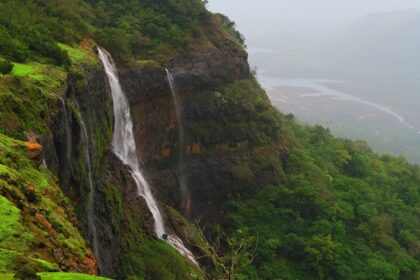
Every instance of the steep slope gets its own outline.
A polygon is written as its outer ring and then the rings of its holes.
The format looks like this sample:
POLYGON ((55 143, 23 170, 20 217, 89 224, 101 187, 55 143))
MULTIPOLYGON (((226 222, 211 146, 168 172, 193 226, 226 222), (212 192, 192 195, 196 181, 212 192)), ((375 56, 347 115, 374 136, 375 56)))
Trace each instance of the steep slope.
POLYGON ((39 161, 40 151, 35 143, 26 143, 1 135, 0 152, 0 182, 1 186, 0 205, 2 221, 0 232, 0 274, 21 269, 23 267, 30 268, 36 271, 49 271, 68 270, 95 274, 97 270, 96 262, 89 248, 77 228, 77 217, 71 203, 60 191, 57 185, 56 179, 39 161), (28 155, 33 158, 38 157, 38 162, 29 159, 28 155))

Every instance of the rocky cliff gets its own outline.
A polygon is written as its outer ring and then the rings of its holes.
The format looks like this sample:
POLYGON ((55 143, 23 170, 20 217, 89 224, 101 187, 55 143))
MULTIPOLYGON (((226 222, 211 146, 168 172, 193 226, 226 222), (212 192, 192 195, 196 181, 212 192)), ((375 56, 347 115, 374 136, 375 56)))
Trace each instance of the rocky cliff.
POLYGON ((282 181, 283 171, 279 168, 286 157, 286 146, 278 133, 282 125, 269 117, 269 113, 272 109, 266 96, 250 73, 246 53, 242 47, 232 40, 225 39, 222 43, 197 51, 186 52, 165 65, 174 76, 185 136, 184 146, 180 147, 178 136, 179 124, 177 120, 174 100, 171 94, 164 68, 154 64, 122 66, 120 73, 122 84, 131 102, 139 153, 148 175, 161 200, 181 211, 183 211, 177 170, 180 153, 184 154, 183 172, 187 179, 187 184, 191 194, 191 219, 205 219, 217 217, 224 208, 223 201, 227 201, 241 191, 251 194, 267 184, 282 181), (270 156, 272 161, 261 160, 265 154, 270 156))
MULTIPOLYGON (((130 103, 139 158, 165 217, 169 230, 177 233, 194 252, 202 254, 194 242, 198 240, 194 229, 187 220, 218 221, 231 199, 242 195, 251 196, 267 184, 282 182, 284 178, 282 164, 286 157, 286 144, 281 135, 282 124, 279 118, 271 116, 272 108, 265 94, 250 72, 246 51, 221 23, 218 16, 211 16, 195 43, 163 59, 155 60, 118 60, 119 78, 130 103), (177 109, 165 69, 173 74, 177 94, 177 109), (187 196, 181 192, 182 187, 186 188, 187 196), (180 140, 180 128, 185 139, 180 140)), ((43 148, 39 158, 57 179, 61 190, 67 197, 78 218, 73 224, 79 227, 89 246, 85 246, 94 253, 101 274, 115 278, 125 279, 129 275, 156 276, 166 272, 186 280, 191 273, 198 275, 202 273, 162 242, 156 240, 153 231, 153 219, 138 192, 129 170, 112 152, 113 111, 109 83, 102 65, 93 52, 94 42, 85 38, 78 48, 62 45, 69 53, 74 65, 65 69, 33 63, 29 72, 24 72, 18 82, 6 77, 5 88, 13 93, 13 102, 2 102, 2 112, 11 112, 2 121, 1 132, 32 141, 43 148), (32 98, 18 92, 24 85, 31 88, 32 98), (168 264, 168 271, 155 267, 161 262, 168 264), (150 249, 159 261, 150 263, 150 249)), ((95 272, 97 267, 95 262, 89 268, 70 266, 71 271, 95 272)), ((67 269, 65 258, 56 261, 62 270, 67 269)))

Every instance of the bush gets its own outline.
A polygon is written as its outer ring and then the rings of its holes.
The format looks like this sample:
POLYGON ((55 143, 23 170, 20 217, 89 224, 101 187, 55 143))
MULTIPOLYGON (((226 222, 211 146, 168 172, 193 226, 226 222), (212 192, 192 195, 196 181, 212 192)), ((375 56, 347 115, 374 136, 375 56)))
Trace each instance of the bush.
POLYGON ((15 274, 13 279, 16 280, 41 280, 41 277, 37 275, 35 271, 30 268, 23 268, 20 270, 15 274))
POLYGON ((4 59, 0 59, 0 73, 3 74, 8 74, 12 71, 13 67, 13 65, 10 60, 4 59))
POLYGON ((0 26, 0 53, 4 55, 7 59, 12 60, 19 62, 25 62, 29 56, 29 50, 27 45, 14 37, 13 39, 4 27, 0 26))

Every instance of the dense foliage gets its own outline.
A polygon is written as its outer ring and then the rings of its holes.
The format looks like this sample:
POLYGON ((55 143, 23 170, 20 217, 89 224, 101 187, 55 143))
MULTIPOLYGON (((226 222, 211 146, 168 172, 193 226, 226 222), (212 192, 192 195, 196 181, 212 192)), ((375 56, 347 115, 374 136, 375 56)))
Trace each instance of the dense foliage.
POLYGON ((130 57, 138 57, 151 51, 157 49, 162 52, 176 51, 186 46, 199 32, 198 21, 207 19, 209 15, 201 0, 154 1, 150 0, 125 1, 95 0, 84 1, 78 0, 57 1, 53 0, 25 0, 21 1, 5 0, 0 3, 0 54, 6 58, 18 62, 24 62, 30 58, 38 56, 45 58, 58 65, 68 65, 70 61, 65 51, 60 48, 57 42, 70 44, 79 43, 83 37, 92 37, 100 44, 109 50, 117 59, 126 59, 130 57))
POLYGON ((249 201, 232 201, 236 209, 230 214, 225 227, 235 234, 239 232, 246 238, 258 236, 258 246, 253 265, 242 271, 244 279, 419 279, 420 270, 420 168, 407 163, 405 159, 388 156, 378 156, 371 151, 365 142, 353 142, 332 137, 328 130, 321 127, 304 127, 296 124, 290 116, 284 120, 288 131, 288 138, 294 143, 286 167, 287 182, 283 185, 266 187, 249 201))

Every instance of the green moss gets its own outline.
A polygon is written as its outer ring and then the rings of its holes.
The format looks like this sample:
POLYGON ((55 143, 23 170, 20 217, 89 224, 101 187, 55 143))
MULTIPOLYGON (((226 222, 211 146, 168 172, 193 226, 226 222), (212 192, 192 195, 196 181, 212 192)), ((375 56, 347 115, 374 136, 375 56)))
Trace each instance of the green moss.
POLYGON ((61 43, 58 44, 59 47, 67 52, 72 61, 80 61, 84 59, 86 57, 87 53, 79 49, 77 49, 61 43))
POLYGON ((203 274, 198 268, 183 257, 174 249, 165 242, 158 240, 150 240, 142 243, 135 249, 130 252, 128 261, 125 265, 124 269, 129 279, 155 279, 166 280, 179 279, 192 280, 205 279, 203 274))
MULTIPOLYGON (((281 140, 283 119, 281 114, 277 110, 271 106, 269 99, 254 78, 238 80, 226 85, 210 96, 206 101, 206 105, 200 104, 205 110, 209 110, 211 118, 207 118, 205 112, 199 112, 196 117, 192 116, 193 120, 185 122, 186 135, 191 135, 205 146, 205 154, 215 152, 221 144, 229 146, 229 151, 234 151, 240 149, 246 149, 252 147, 277 144, 281 140), (237 145, 245 142, 247 145, 237 145), (216 110, 218 114, 213 114, 216 110)), ((193 94, 189 97, 194 100, 193 94)))
POLYGON ((62 80, 65 76, 64 70, 60 67, 44 64, 36 62, 29 62, 24 64, 22 63, 15 63, 11 74, 18 77, 27 77, 31 79, 41 83, 48 87, 52 87, 56 86, 56 83, 53 83, 57 80, 62 80))
POLYGON ((0 273, 5 273, 17 270, 24 266, 33 268, 38 271, 56 271, 59 269, 57 264, 52 263, 38 258, 28 257, 27 254, 22 253, 12 250, 0 249, 0 273))
POLYGON ((100 65, 100 63, 96 55, 93 51, 93 49, 87 50, 89 49, 82 49, 81 47, 77 46, 70 46, 65 44, 59 43, 58 44, 58 45, 61 49, 66 51, 68 54, 72 62, 75 67, 71 67, 72 71, 76 69, 81 64, 86 64, 91 66, 96 65, 100 65))
POLYGON ((42 280, 105 280, 110 278, 108 278, 91 275, 76 273, 72 273, 57 272, 53 273, 38 273, 42 280))
POLYGON ((66 74, 64 70, 58 67, 44 65, 37 63, 32 63, 28 64, 17 64, 14 69, 13 75, 0 76, 0 133, 5 133, 14 137, 23 138, 23 131, 32 131, 39 134, 49 134, 49 128, 48 126, 51 116, 54 112, 54 105, 57 99, 57 94, 64 91, 66 78, 66 74))
POLYGON ((110 214, 110 222, 119 234, 119 228, 120 222, 123 216, 123 198, 122 193, 118 190, 116 186, 109 182, 105 185, 103 190, 106 196, 105 204, 105 208, 101 210, 106 211, 108 210, 106 209, 112 209, 111 213, 110 214))
POLYGON ((36 72, 40 72, 40 64, 30 64, 14 63, 14 68, 13 66, 12 74, 18 76, 27 76, 31 75, 34 78, 38 80, 42 80, 43 78, 43 76, 38 74, 36 74, 36 72))
POLYGON ((49 271, 58 269, 57 264, 52 263, 56 259, 51 255, 53 249, 60 249, 65 260, 70 260, 82 263, 86 257, 90 256, 86 243, 75 226, 70 220, 75 216, 75 212, 56 184, 56 179, 49 171, 38 166, 27 158, 24 149, 24 143, 0 134, 0 214, 2 221, 0 229, 0 272, 5 273, 14 271, 24 265, 29 265, 38 271, 49 271), (33 189, 31 197, 34 197, 29 201, 28 194, 28 189, 33 189))
MULTIPOLYGON (((0 195, 0 216, 2 220, 0 224, 0 248, 12 248, 16 250, 23 250, 28 249, 28 243, 33 240, 32 234, 28 233, 25 227, 22 223, 21 211, 12 203, 7 199, 0 195)), ((0 167, 0 176, 3 174, 4 168, 0 167)))

